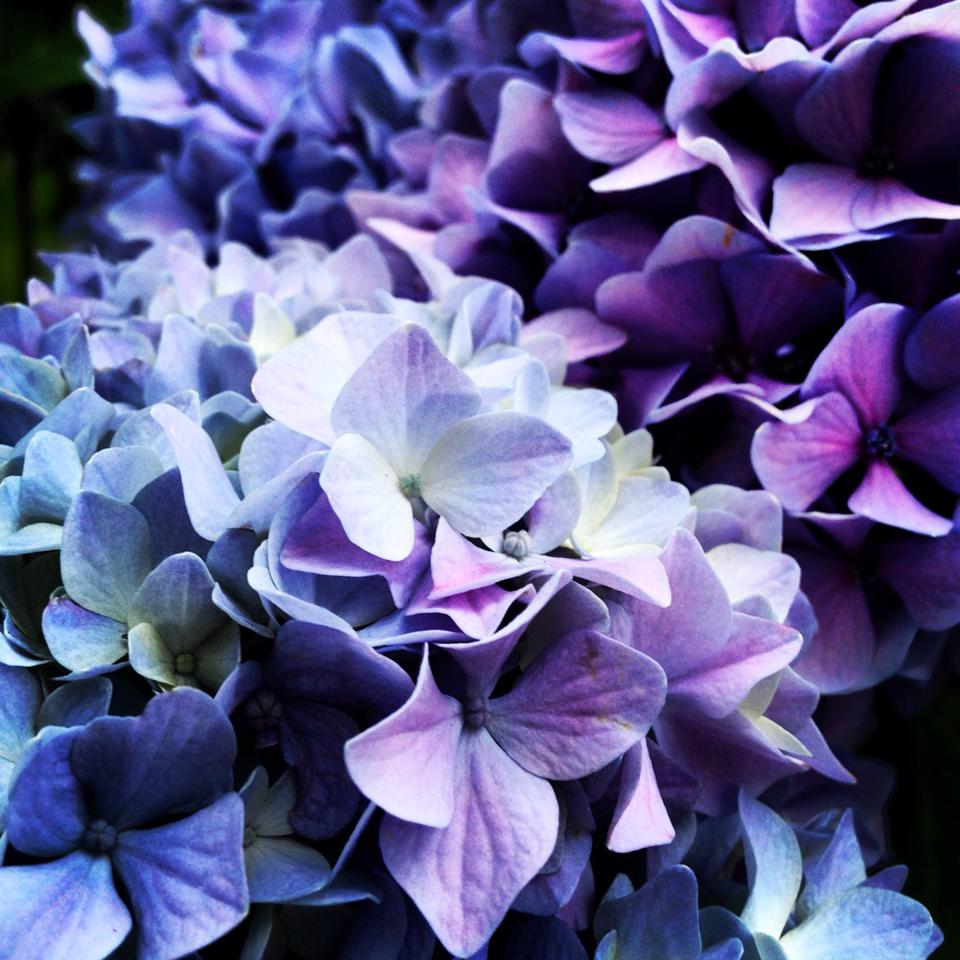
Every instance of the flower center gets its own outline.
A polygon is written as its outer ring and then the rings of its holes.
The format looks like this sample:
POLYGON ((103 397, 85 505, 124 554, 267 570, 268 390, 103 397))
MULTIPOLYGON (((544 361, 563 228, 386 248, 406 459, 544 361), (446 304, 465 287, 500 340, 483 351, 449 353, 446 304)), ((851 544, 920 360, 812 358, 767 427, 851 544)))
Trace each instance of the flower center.
POLYGON ((524 530, 517 531, 509 531, 504 535, 501 547, 501 552, 506 555, 512 557, 518 561, 522 560, 530 553, 532 545, 530 534, 524 530))
POLYGON ((896 453, 896 444, 892 433, 886 425, 869 430, 865 438, 865 444, 868 452, 872 457, 888 460, 896 453))
POLYGON ((283 712, 281 702, 272 690, 262 689, 247 700, 244 706, 244 711, 252 728, 259 732, 275 728, 283 712))
POLYGON ((873 148, 860 165, 860 172, 862 176, 870 177, 889 176, 896 172, 896 166, 890 148, 884 144, 873 148))
POLYGON ((175 661, 175 672, 180 675, 189 675, 193 673, 195 666, 194 655, 188 652, 178 654, 175 661))
POLYGON ((247 826, 244 828, 242 844, 244 848, 248 847, 253 844, 257 837, 255 830, 251 826, 247 826))
POLYGON ((484 696, 471 696, 466 699, 462 706, 464 724, 468 729, 477 730, 485 726, 489 718, 489 707, 487 698, 484 696))
POLYGON ((109 852, 116 843, 117 833, 115 828, 102 819, 96 819, 89 824, 82 839, 82 845, 89 853, 100 854, 109 852))
POLYGON ((403 495, 409 499, 418 498, 421 494, 421 477, 416 474, 412 474, 399 479, 399 488, 403 495))

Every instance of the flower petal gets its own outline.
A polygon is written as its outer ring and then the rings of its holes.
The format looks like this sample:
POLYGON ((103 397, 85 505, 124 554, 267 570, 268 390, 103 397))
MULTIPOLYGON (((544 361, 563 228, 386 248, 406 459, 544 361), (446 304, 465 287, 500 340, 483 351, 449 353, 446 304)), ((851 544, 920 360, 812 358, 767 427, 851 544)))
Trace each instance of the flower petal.
POLYGON ((146 523, 140 513, 133 507, 96 493, 82 491, 74 502, 66 519, 61 557, 61 569, 64 586, 72 600, 89 610, 118 621, 126 622, 130 602, 150 569, 150 534, 146 523))
POLYGON ((451 425, 476 413, 480 406, 480 395, 470 378, 444 356, 430 334, 418 324, 406 324, 381 342, 343 387, 333 408, 331 420, 338 436, 357 434, 363 437, 387 460, 399 475, 417 474, 433 446, 451 425))
POLYGON ((329 454, 319 481, 350 542, 384 560, 402 561, 413 551, 415 536, 413 514, 410 502, 400 489, 400 479, 391 465, 368 440, 356 434, 348 434, 337 439, 329 454))
POLYGON ((243 859, 243 806, 238 794, 231 793, 205 809, 167 825, 145 830, 129 830, 120 834, 112 858, 129 894, 137 924, 138 956, 144 960, 174 960, 213 941, 237 925, 247 912, 248 898, 243 859))
POLYGON ((407 821, 433 827, 446 827, 453 816, 458 745, 463 728, 461 703, 440 692, 430 671, 426 646, 416 687, 410 698, 400 709, 347 743, 345 753, 347 768, 355 783, 366 796, 389 813, 407 821))
POLYGON ((481 729, 461 742, 452 821, 444 828, 427 827, 386 816, 381 827, 380 845, 387 868, 424 915, 443 944, 456 956, 469 957, 483 946, 500 923, 518 893, 546 863, 554 848, 559 826, 559 807, 551 785, 523 770, 500 749, 486 731, 481 729))
POLYGON ((423 465, 421 489, 424 501, 466 536, 491 536, 501 532, 521 517, 547 488, 570 466, 571 445, 563 435, 537 418, 516 412, 495 412, 462 420, 446 431, 423 465))
POLYGON ((112 879, 110 861, 107 857, 93 857, 84 852, 76 852, 50 863, 0 868, 0 940, 7 955, 22 960, 100 960, 121 944, 132 926, 131 917, 116 891, 112 879))
POLYGON ((584 777, 619 757, 642 738, 664 704, 667 681, 660 667, 650 658, 629 647, 593 631, 580 631, 557 638, 536 658, 510 693, 491 701, 488 728, 492 736, 513 759, 531 773, 551 779, 564 780, 584 777))

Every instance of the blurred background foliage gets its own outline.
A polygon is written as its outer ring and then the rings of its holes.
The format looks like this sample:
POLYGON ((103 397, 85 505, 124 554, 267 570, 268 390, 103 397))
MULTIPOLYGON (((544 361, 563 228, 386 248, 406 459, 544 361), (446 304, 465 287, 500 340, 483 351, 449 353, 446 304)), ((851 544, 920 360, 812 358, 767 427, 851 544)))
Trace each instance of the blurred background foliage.
MULTIPOLYGON (((40 270, 35 251, 64 249, 72 239, 68 218, 80 199, 70 172, 82 152, 78 142, 67 129, 71 120, 92 110, 96 98, 82 71, 85 50, 73 29, 75 0, 0 0, 0 302, 24 299, 26 279, 40 270)), ((125 17, 123 0, 87 0, 86 6, 96 18, 114 27, 122 26, 125 17)))
MULTIPOLYGON (((78 226, 69 219, 81 199, 71 171, 83 152, 69 130, 70 122, 94 109, 95 93, 83 75, 84 48, 73 30, 75 0, 0 0, 0 303, 24 299, 27 278, 46 273, 36 257, 37 250, 60 250, 84 242, 78 226)), ((928 906, 948 938, 938 957, 960 957, 960 912, 956 905, 960 867, 960 688, 953 678, 930 703, 918 704, 916 688, 896 689, 894 698, 880 692, 873 729, 859 752, 886 762, 897 770, 897 783, 890 807, 890 839, 893 861, 907 863, 911 872, 906 891, 928 906)), ((85 5, 96 18, 113 29, 124 25, 125 0, 87 0, 85 5)), ((950 676, 955 668, 945 662, 942 675, 950 676)))

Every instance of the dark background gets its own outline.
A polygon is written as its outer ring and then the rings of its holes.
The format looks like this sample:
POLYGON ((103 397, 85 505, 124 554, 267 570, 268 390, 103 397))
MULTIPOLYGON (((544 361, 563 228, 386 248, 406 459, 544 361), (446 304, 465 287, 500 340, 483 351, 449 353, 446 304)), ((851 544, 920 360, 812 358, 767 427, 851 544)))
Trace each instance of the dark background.
MULTIPOLYGON (((34 251, 62 249, 69 245, 65 219, 78 203, 78 193, 70 175, 81 148, 66 128, 70 120, 93 110, 95 96, 82 71, 85 49, 73 30, 73 0, 0 0, 0 303, 24 299, 26 278, 41 272, 34 251)), ((123 25, 125 16, 123 0, 88 0, 84 5, 96 18, 114 28, 123 25)))
MULTIPOLYGON (((27 278, 43 272, 34 252, 63 249, 83 241, 77 222, 67 220, 81 199, 71 175, 82 149, 67 129, 69 121, 94 109, 95 94, 82 73, 84 49, 73 30, 73 0, 0 0, 0 285, 0 303, 24 299, 27 278)), ((893 857, 911 868, 906 891, 928 906, 948 938, 937 958, 960 957, 960 905, 958 901, 960 862, 960 686, 952 679, 931 703, 920 707, 921 693, 899 686, 895 700, 882 691, 878 697, 876 726, 860 752, 891 764, 899 775, 891 806, 891 845, 893 857)), ((114 29, 124 24, 124 0, 88 0, 86 6, 97 19, 114 29)))

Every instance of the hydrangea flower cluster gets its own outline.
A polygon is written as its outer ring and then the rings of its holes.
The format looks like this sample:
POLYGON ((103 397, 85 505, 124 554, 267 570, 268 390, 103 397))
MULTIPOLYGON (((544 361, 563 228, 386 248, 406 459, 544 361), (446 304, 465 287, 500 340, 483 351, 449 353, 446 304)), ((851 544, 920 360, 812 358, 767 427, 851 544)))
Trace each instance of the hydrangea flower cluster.
POLYGON ((960 616, 960 315, 955 74, 960 70, 960 0, 566 0, 562 3, 400 0, 134 0, 130 26, 113 37, 82 11, 77 20, 103 107, 78 125, 93 153, 83 170, 97 252, 47 255, 50 279, 30 281, 25 303, 0 307, 0 939, 16 960, 184 957, 535 960, 924 960, 943 938, 885 849, 883 775, 855 753, 870 692, 892 678, 931 687, 960 616))

